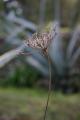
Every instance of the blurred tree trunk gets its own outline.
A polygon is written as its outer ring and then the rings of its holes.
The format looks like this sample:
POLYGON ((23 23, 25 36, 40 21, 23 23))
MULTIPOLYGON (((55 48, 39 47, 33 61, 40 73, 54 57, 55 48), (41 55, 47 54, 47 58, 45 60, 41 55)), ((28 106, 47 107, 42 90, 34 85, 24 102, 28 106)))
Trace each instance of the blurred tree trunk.
POLYGON ((67 0, 63 1, 65 0, 60 0, 61 4, 60 2, 61 6, 61 9, 60 7, 61 13, 61 26, 67 26, 68 24, 68 13, 67 9, 69 6, 68 5, 68 1, 67 0))
POLYGON ((40 22, 40 26, 43 26, 45 21, 45 17, 46 5, 47 0, 40 0, 40 16, 39 20, 40 22))
POLYGON ((22 8, 24 17, 26 17, 27 13, 26 15, 27 9, 26 4, 26 0, 17 0, 20 4, 22 8))
POLYGON ((39 12, 38 14, 39 10, 39 0, 33 0, 35 1, 29 0, 17 0, 20 4, 22 8, 23 12, 23 16, 29 20, 33 21, 34 22, 38 22, 39 12))
POLYGON ((60 0, 55 0, 53 4, 54 4, 54 19, 58 21, 59 23, 60 21, 60 13, 61 15, 60 6, 60 0))
POLYGON ((70 26, 73 27, 76 25, 80 17, 80 0, 77 0, 73 9, 72 10, 70 23, 70 26))
MULTIPOLYGON (((70 24, 72 24, 73 21, 75 21, 77 13, 78 13, 78 10, 80 6, 80 0, 75 1, 77 0, 70 0, 72 1, 68 0, 60 0, 61 4, 61 9, 60 7, 61 11, 61 25, 65 27, 68 26, 69 28, 70 24), (72 16, 72 17, 71 18, 71 16, 72 16)), ((73 24, 74 24, 74 23, 73 22, 73 24)))

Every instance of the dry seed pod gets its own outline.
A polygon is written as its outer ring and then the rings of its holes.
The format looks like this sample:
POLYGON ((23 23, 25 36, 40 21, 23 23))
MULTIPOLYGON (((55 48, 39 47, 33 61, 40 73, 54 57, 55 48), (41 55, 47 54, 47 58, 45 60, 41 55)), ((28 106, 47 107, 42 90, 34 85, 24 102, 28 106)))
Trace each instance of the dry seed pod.
POLYGON ((55 28, 49 32, 38 33, 34 33, 31 38, 30 38, 27 40, 25 40, 25 45, 26 45, 32 48, 40 50, 45 54, 47 54, 48 50, 49 47, 51 42, 54 38, 56 35, 56 28, 55 28), (53 33, 54 33, 54 34, 53 35, 53 33))

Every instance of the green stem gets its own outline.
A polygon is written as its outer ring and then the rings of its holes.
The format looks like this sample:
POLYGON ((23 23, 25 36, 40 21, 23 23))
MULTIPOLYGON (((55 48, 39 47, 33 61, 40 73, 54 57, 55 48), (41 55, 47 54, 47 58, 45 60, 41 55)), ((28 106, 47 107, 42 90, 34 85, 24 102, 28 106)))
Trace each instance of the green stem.
POLYGON ((49 71, 49 84, 48 95, 46 105, 45 109, 44 118, 43 120, 46 120, 47 113, 48 109, 49 99, 50 99, 51 87, 51 64, 49 55, 47 55, 48 57, 49 71))

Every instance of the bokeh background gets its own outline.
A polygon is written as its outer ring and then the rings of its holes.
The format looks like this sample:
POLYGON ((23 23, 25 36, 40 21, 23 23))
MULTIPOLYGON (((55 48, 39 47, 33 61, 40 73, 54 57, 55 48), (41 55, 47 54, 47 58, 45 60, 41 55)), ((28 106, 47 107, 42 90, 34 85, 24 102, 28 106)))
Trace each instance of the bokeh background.
POLYGON ((0 0, 0 120, 39 120, 43 119, 44 110, 47 98, 49 77, 48 62, 47 58, 37 51, 27 47, 24 48, 24 54, 17 54, 17 51, 21 50, 23 45, 23 41, 31 37, 33 33, 38 32, 45 32, 50 31, 51 27, 56 26, 56 30, 57 34, 53 41, 51 47, 50 45, 49 53, 51 61, 52 77, 52 89, 47 116, 47 120, 80 120, 80 0, 0 0), (28 52, 31 55, 27 55, 28 52))

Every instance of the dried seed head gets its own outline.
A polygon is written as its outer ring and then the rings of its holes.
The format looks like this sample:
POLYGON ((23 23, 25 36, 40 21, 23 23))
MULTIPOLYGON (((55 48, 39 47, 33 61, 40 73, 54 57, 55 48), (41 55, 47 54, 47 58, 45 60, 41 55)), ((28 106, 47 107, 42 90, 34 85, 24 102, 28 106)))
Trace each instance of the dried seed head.
POLYGON ((56 34, 56 28, 55 28, 49 32, 37 33, 33 34, 32 37, 25 41, 25 44, 30 47, 36 49, 41 50, 44 52, 42 53, 47 53, 48 51, 48 47, 49 47, 51 42, 54 38, 56 34), (53 35, 53 33, 54 33, 54 34, 53 35))

